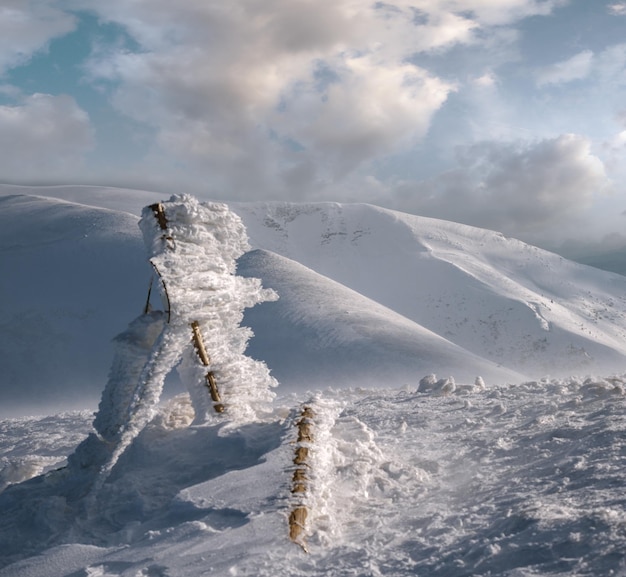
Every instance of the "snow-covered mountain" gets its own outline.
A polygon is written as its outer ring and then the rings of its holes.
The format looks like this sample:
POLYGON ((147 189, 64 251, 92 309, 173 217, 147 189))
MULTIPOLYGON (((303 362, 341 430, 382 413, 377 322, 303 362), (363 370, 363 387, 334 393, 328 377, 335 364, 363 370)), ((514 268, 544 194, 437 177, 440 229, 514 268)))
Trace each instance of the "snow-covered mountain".
MULTIPOLYGON (((257 334, 250 344, 250 354, 264 360, 279 378, 283 390, 315 390, 322 383, 341 387, 358 384, 385 386, 415 385, 424 374, 435 373, 471 382, 476 375, 501 382, 515 382, 540 376, 620 372, 626 365, 626 278, 581 265, 494 232, 390 211, 367 205, 256 203, 231 205, 245 222, 252 247, 265 251, 246 255, 240 267, 278 289, 283 299, 248 310, 245 322, 257 334), (293 359, 313 370, 294 370, 293 359)), ((0 410, 5 414, 94 406, 106 379, 112 352, 111 340, 143 309, 151 273, 137 226, 138 215, 89 205, 113 205, 118 201, 125 210, 159 197, 151 193, 87 187, 28 187, 0 186, 0 266, 5 273, 0 280, 0 361, 4 369, 0 379, 0 410), (42 196, 16 195, 15 191, 80 198, 83 204, 42 196)))
POLYGON ((108 341, 138 317, 115 341, 115 359, 95 422, 90 411, 0 419, 0 577, 195 577, 201 575, 459 576, 618 575, 625 573, 625 376, 610 375, 626 367, 624 296, 626 278, 579 265, 492 232, 361 205, 261 203, 231 206, 245 222, 253 248, 238 259, 238 277, 224 278, 245 246, 240 222, 223 208, 176 199, 164 212, 175 218, 163 234, 148 210, 142 227, 159 276, 171 289, 168 309, 143 314, 150 271, 132 207, 155 200, 151 193, 74 187, 29 190, 0 186, 0 352, 0 402, 4 413, 92 405, 102 389, 113 353, 108 341), (217 321, 233 324, 242 303, 267 300, 247 311, 243 322, 255 330, 247 354, 267 364, 279 382, 276 400, 258 390, 265 406, 256 411, 255 374, 272 384, 263 363, 239 358, 241 387, 226 387, 226 404, 245 394, 250 411, 213 411, 197 385, 156 406, 164 370, 186 346, 195 359, 199 345, 185 342, 190 318, 200 318, 213 353, 237 353, 223 368, 219 358, 182 371, 183 381, 214 366, 217 377, 225 377, 248 333, 236 329, 221 339, 217 321), (240 276, 257 278, 281 295, 277 302, 255 281, 240 276), (529 378, 547 372, 564 378, 529 378), (570 376, 590 371, 601 377, 570 376))

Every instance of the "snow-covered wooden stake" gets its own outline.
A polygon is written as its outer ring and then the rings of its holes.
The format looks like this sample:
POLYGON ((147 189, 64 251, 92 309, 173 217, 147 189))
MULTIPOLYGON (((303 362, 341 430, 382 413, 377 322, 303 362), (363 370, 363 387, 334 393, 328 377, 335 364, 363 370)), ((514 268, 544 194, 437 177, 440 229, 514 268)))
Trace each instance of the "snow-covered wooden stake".
POLYGON ((166 218, 163 204, 159 202, 154 204, 150 206, 158 222, 161 229, 163 230, 167 230, 167 218, 166 218))
POLYGON ((309 444, 313 442, 313 419, 314 413, 310 407, 305 406, 302 410, 299 420, 296 424, 298 432, 296 449, 293 463, 297 466, 293 473, 291 493, 298 496, 297 504, 292 510, 289 517, 289 535, 291 540, 308 553, 303 533, 305 532, 308 509, 304 501, 308 487, 308 480, 307 471, 310 467, 309 460, 309 444))
MULTIPOLYGON (((191 325, 192 329, 194 346, 197 354, 203 366, 208 367, 210 364, 210 358, 204 345, 198 321, 193 321, 191 325)), ((214 410, 218 413, 224 412, 225 408, 222 402, 216 382, 212 371, 208 371, 205 378, 206 378, 207 386, 210 392, 211 398, 214 403, 214 410)))

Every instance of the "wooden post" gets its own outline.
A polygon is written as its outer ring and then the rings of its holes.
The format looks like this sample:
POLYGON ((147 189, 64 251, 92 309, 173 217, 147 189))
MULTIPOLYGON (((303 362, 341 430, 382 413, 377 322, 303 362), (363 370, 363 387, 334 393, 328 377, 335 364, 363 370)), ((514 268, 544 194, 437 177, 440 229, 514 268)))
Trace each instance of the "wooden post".
POLYGON ((159 225, 162 230, 167 230, 167 219, 164 210, 163 204, 159 202, 154 204, 150 206, 159 225))
POLYGON ((195 348, 198 355, 203 365, 206 367, 210 365, 210 358, 208 354, 204 345, 200 331, 199 324, 197 321, 193 321, 191 325, 193 333, 193 339, 195 348))
POLYGON ((213 372, 209 371, 206 376, 207 385, 209 389, 212 401, 214 402, 214 410, 218 413, 224 413, 225 407, 222 402, 217 385, 215 381, 213 372))
MULTIPOLYGON (((204 367, 208 367, 210 364, 210 358, 204 345, 200 330, 199 322, 193 321, 191 325, 192 329, 194 347, 199 358, 204 367)), ((207 387, 209 390, 211 398, 214 403, 214 410, 218 413, 223 413, 225 409, 212 371, 208 371, 205 377, 207 387)))
POLYGON ((290 534, 290 538, 293 542, 297 543, 308 553, 304 541, 299 541, 299 537, 305 528, 305 524, 308 514, 307 508, 304 506, 300 506, 293 509, 289 518, 290 534))
MULTIPOLYGON (((306 496, 308 488, 308 482, 307 469, 310 468, 309 459, 309 447, 306 445, 313 442, 313 425, 312 418, 314 414, 310 407, 304 407, 301 412, 300 419, 296 424, 298 430, 297 445, 293 462, 296 466, 292 479, 292 487, 291 492, 295 495, 306 496)), ((304 537, 305 525, 308 514, 308 510, 301 500, 292 510, 289 517, 289 536, 292 541, 302 547, 305 552, 307 552, 306 543, 304 537)))

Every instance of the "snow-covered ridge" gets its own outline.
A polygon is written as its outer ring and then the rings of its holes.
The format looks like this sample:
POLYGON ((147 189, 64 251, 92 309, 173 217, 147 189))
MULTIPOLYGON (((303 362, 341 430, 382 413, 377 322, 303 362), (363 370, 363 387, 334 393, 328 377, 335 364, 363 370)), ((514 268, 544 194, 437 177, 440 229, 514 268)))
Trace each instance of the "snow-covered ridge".
POLYGON ((252 244, 288 257, 330 278, 391 309, 473 353, 514 370, 531 375, 593 372, 595 366, 623 367, 626 338, 626 281, 624 277, 574 263, 556 255, 494 232, 458 224, 396 212, 368 205, 265 203, 234 206, 246 224, 252 244))
MULTIPOLYGON (((288 297, 250 309, 242 322, 256 334, 249 346, 250 355, 266 362, 284 390, 311 390, 327 384, 340 386, 364 384, 361 373, 349 382, 345 378, 358 364, 369 365, 392 348, 397 353, 376 364, 387 377, 373 376, 380 386, 416 385, 421 377, 432 372, 469 383, 479 374, 489 380, 516 382, 540 376, 621 372, 626 364, 626 278, 581 265, 490 231, 395 212, 367 205, 254 203, 230 205, 245 224, 252 247, 266 252, 247 254, 238 266, 288 297), (289 355, 282 355, 270 343, 287 347, 289 355), (358 304, 348 315, 340 303, 358 304), (295 379, 294 368, 299 361, 304 366, 295 379)), ((1 410, 11 415, 11 403, 28 390, 20 405, 35 398, 64 410, 74 401, 96 403, 114 351, 108 341, 142 310, 151 273, 135 217, 111 210, 121 193, 87 187, 19 189, 24 192, 81 198, 82 205, 33 196, 0 196, 0 247, 0 266, 9 273, 0 278, 0 354, 4 368, 0 392, 1 410), (45 387, 39 384, 43 369, 49 367, 45 387), (108 206, 106 211, 86 206, 91 203, 108 206)), ((153 193, 124 191, 124 208, 153 197, 153 193)))

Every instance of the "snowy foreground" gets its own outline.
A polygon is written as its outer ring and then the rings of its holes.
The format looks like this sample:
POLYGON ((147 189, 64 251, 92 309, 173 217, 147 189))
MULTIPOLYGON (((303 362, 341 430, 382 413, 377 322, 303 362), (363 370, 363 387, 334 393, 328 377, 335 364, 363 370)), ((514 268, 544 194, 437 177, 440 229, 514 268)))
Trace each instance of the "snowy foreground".
MULTIPOLYGON (((62 469, 5 490, 0 496, 0 576, 5 577, 262 575, 418 575, 441 576, 486 575, 624 575, 626 547, 626 451, 625 380, 531 382, 514 386, 471 387, 421 392, 402 390, 378 392, 370 390, 324 391, 310 399, 282 398, 276 401, 275 415, 263 421, 234 428, 217 424, 189 426, 193 416, 186 394, 171 400, 134 442, 94 501, 86 503, 78 482, 62 469), (288 539, 287 517, 293 497, 290 493, 296 405, 306 399, 316 412, 316 433, 312 463, 311 513, 307 525, 308 554, 288 539)), ((0 436, 4 480, 12 481, 64 465, 64 457, 90 428, 91 415, 85 412, 1 421, 0 436)))

